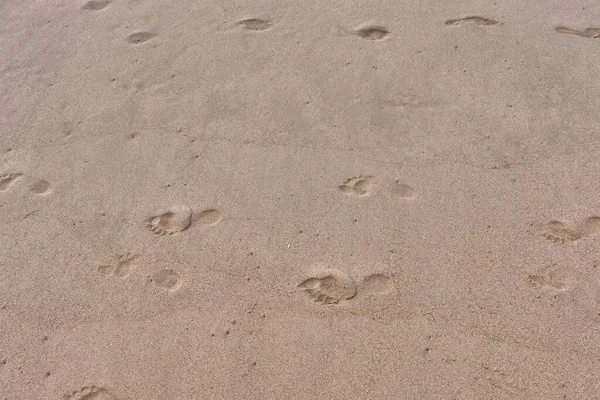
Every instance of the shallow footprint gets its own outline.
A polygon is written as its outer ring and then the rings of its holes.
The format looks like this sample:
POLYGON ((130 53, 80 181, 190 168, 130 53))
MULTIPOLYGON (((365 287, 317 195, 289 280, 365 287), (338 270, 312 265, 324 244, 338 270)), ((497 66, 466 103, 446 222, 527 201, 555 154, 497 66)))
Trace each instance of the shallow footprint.
POLYGON ((156 34, 151 32, 139 31, 141 32, 136 32, 128 36, 127 40, 129 43, 138 45, 146 42, 156 36, 156 34))
POLYGON ((87 10, 96 11, 101 10, 108 6, 111 2, 110 0, 91 0, 86 3, 81 7, 83 10, 87 10))
POLYGON ((377 274, 368 275, 363 281, 361 287, 361 293, 370 294, 381 294, 388 293, 393 287, 393 280, 389 277, 383 274, 377 274))
POLYGON ((239 21, 237 24, 245 29, 255 31, 264 31, 270 29, 272 26, 272 22, 268 20, 259 18, 250 18, 239 21))
POLYGON ((162 288, 167 289, 173 291, 177 289, 181 284, 181 279, 179 274, 175 271, 171 269, 166 269, 158 272, 153 276, 152 281, 162 288))
POLYGON ((346 274, 337 270, 331 269, 325 269, 313 277, 311 277, 298 284, 299 289, 306 292, 316 302, 323 304, 336 304, 342 301, 353 298, 356 294, 356 286, 353 280, 346 274))
POLYGON ((126 255, 119 256, 116 265, 102 265, 98 267, 98 272, 104 276, 108 276, 115 275, 120 278, 125 278, 129 276, 133 270, 134 266, 133 262, 138 256, 128 254, 126 255))
POLYGON ((78 391, 73 392, 70 394, 66 394, 64 397, 65 400, 118 400, 107 391, 107 390, 100 387, 92 386, 90 387, 85 387, 78 391))
POLYGON ((541 287, 558 291, 566 291, 572 288, 575 282, 573 274, 565 268, 561 268, 550 266, 544 269, 537 274, 532 274, 528 275, 528 281, 533 284, 541 287))
POLYGON ((553 243, 559 244, 563 244, 573 242, 581 237, 580 233, 575 230, 569 223, 561 221, 552 221, 547 224, 545 231, 541 233, 546 239, 553 243))
POLYGON ((29 187, 29 190, 33 193, 38 195, 42 195, 47 194, 50 192, 50 187, 51 187, 50 183, 44 180, 40 179, 36 179, 29 187))
POLYGON ((483 17, 477 16, 469 16, 463 18, 447 20, 444 25, 451 26, 456 26, 461 25, 467 23, 471 23, 480 26, 495 26, 503 24, 498 21, 491 19, 483 17))
POLYGON ((0 191, 4 191, 8 190, 13 183, 14 183, 22 177, 25 175, 21 173, 12 173, 10 174, 0 175, 0 191))
POLYGON ((371 176, 357 176, 349 179, 337 188, 344 193, 350 195, 365 196, 370 194, 373 186, 376 182, 375 177, 371 176))
POLYGON ((374 25, 366 25, 359 27, 352 31, 353 34, 361 38, 366 40, 377 41, 385 39, 390 33, 388 29, 382 26, 374 25))
POLYGON ((585 219, 581 224, 579 230, 582 236, 594 236, 600 234, 600 217, 596 216, 592 216, 585 219))
POLYGON ((216 224, 220 222, 222 218, 222 213, 215 209, 208 209, 199 213, 195 218, 200 224, 211 226, 216 224))
POLYGON ((416 190, 412 187, 408 185, 402 183, 398 180, 395 181, 395 186, 393 190, 395 194, 399 197, 403 199, 414 199, 417 195, 416 190))
POLYGON ((569 34, 587 38, 600 38, 600 28, 588 28, 582 31, 569 28, 560 26, 555 28, 555 29, 558 33, 569 34))
POLYGON ((189 207, 183 206, 179 206, 171 209, 171 210, 159 215, 151 217, 145 220, 145 225, 154 233, 160 235, 170 235, 185 230, 190 226, 192 217, 192 211, 189 207))

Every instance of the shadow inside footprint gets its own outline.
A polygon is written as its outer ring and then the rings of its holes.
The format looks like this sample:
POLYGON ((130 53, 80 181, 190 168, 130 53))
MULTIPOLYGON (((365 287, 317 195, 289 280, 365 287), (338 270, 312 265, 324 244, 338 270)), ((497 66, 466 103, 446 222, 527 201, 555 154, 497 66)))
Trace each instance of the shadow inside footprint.
POLYGON ((142 31, 140 32, 136 32, 128 36, 127 41, 131 44, 139 45, 148 41, 154 37, 156 36, 156 34, 151 32, 146 32, 142 31))
POLYGON ((237 24, 243 28, 248 30, 257 31, 264 31, 270 29, 272 25, 271 21, 265 19, 255 18, 248 18, 250 19, 245 19, 238 22, 237 24))
POLYGON ((101 10, 108 6, 111 2, 110 0, 91 0, 86 3, 81 7, 83 10, 87 10, 96 11, 101 10))
POLYGON ((353 34, 363 39, 367 40, 376 41, 385 39, 391 33, 385 27, 381 26, 363 26, 352 31, 353 34))

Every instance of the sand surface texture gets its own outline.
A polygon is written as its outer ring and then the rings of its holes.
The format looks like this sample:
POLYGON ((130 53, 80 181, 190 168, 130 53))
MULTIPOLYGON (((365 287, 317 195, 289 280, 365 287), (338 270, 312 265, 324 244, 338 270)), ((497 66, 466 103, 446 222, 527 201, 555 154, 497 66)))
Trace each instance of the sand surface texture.
POLYGON ((457 1, 337 0, 327 1, 1 0, 0 9, 0 399, 138 400, 273 399, 600 399, 600 4, 596 1, 457 1))

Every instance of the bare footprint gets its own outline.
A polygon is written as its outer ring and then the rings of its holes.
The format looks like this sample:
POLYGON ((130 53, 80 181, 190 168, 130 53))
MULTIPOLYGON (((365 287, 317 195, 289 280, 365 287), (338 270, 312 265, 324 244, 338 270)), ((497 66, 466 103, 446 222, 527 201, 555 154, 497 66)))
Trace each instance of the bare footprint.
POLYGON ((175 271, 171 269, 166 269, 158 272, 153 276, 152 281, 162 288, 173 291, 179 288, 181 284, 181 279, 179 274, 175 271))
POLYGON ((448 26, 457 26, 470 23, 475 25, 484 27, 489 26, 497 26, 502 24, 501 22, 491 19, 483 17, 477 16, 469 16, 463 18, 446 20, 445 25, 448 26))
POLYGON ((416 198, 417 194, 416 190, 411 186, 402 183, 398 180, 395 181, 395 187, 394 185, 393 191, 397 196, 403 199, 412 199, 416 198))
POLYGON ((199 213, 194 219, 198 221, 201 224, 210 226, 215 225, 221 221, 222 217, 222 213, 215 209, 208 209, 199 213))
POLYGON ((600 234, 600 217, 596 216, 586 218, 580 225, 579 228, 580 236, 585 237, 594 236, 600 234))
POLYGON ((363 280, 361 287, 361 297, 362 293, 369 294, 382 294, 387 293, 391 291, 393 287, 393 280, 389 277, 383 274, 376 273, 368 276, 363 280))
POLYGON ((98 272, 104 276, 108 276, 115 275, 120 278, 125 278, 129 276, 135 267, 133 262, 138 256, 128 254, 119 256, 117 261, 115 265, 102 265, 98 267, 98 272))
POLYGON ((569 34, 587 38, 600 38, 600 28, 588 28, 582 31, 560 26, 555 28, 556 32, 564 34, 569 34))
POLYGON ((35 179, 35 181, 34 182, 30 184, 29 188, 30 192, 31 192, 38 195, 44 195, 49 193, 51 187, 50 183, 44 180, 40 179, 35 179))
POLYGON ((0 175, 0 191, 5 191, 9 189, 14 183, 22 177, 25 175, 21 173, 12 173, 10 174, 0 175))
POLYGON ((73 392, 64 396, 64 400, 117 400, 110 392, 103 388, 94 386, 89 387, 85 387, 78 391, 73 392))
POLYGON ((299 289, 307 292, 310 297, 316 302, 327 305, 332 304, 337 304, 345 300, 353 298, 356 294, 356 286, 354 282, 349 276, 342 272, 334 269, 324 269, 314 276, 309 278, 297 285, 299 289))
POLYGON ((248 18, 237 22, 237 25, 247 30, 256 31, 264 31, 270 29, 272 26, 272 22, 268 20, 259 18, 248 18))
POLYGON ((546 228, 541 234, 548 240, 553 243, 560 244, 570 243, 578 240, 581 236, 579 232, 567 222, 559 221, 550 221, 546 226, 546 228))
POLYGON ((483 27, 490 26, 495 26, 502 25, 502 23, 498 21, 491 19, 483 17, 477 16, 470 16, 462 18, 447 20, 444 25, 451 26, 457 26, 465 24, 472 24, 483 27))
POLYGON ((183 206, 179 206, 171 209, 171 210, 159 215, 151 217, 145 220, 146 226, 154 233, 160 235, 170 235, 185 230, 190 226, 192 217, 192 211, 189 207, 183 206))
POLYGON ((148 41, 154 37, 156 36, 156 34, 151 32, 143 31, 139 31, 141 32, 136 32, 129 35, 127 39, 127 41, 131 44, 139 45, 148 41))
POLYGON ((533 284, 540 287, 557 291, 566 291, 574 287, 575 281, 573 274, 568 269, 554 266, 550 266, 545 268, 537 274, 532 274, 528 275, 528 281, 533 284))
POLYGON ((376 183, 376 178, 372 176, 357 176, 349 179, 341 185, 337 187, 340 191, 346 194, 360 196, 360 197, 369 195, 371 193, 373 185, 376 183))
POLYGON ((387 38, 390 33, 388 29, 382 26, 378 25, 363 25, 351 31, 351 33, 363 39, 368 40, 375 41, 379 41, 387 38))
POLYGON ((81 7, 83 10, 87 10, 96 11, 101 10, 108 6, 111 2, 110 0, 90 0, 81 7))

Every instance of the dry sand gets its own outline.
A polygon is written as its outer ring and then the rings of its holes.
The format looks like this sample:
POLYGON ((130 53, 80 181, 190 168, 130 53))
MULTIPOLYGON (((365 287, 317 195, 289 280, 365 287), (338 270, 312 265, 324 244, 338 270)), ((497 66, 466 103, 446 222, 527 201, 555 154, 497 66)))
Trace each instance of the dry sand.
POLYGON ((586 0, 510 1, 310 1, 4 0, 0 2, 0 218, 0 399, 142 400, 203 399, 600 399, 600 62, 600 3, 586 0))

